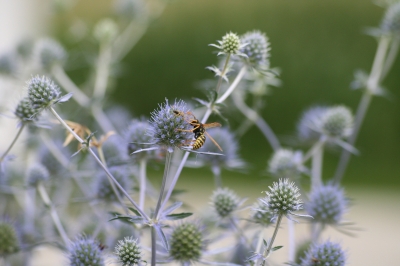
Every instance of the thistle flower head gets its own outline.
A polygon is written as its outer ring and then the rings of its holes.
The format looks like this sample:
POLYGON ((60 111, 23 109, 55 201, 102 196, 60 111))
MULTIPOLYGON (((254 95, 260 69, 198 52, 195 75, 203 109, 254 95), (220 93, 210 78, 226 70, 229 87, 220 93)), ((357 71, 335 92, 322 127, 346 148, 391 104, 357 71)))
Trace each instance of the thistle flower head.
MULTIPOLYGON (((239 158, 238 151, 238 143, 233 134, 232 131, 226 128, 216 128, 209 131, 207 131, 210 135, 220 146, 224 152, 224 156, 215 156, 204 154, 198 154, 197 160, 201 161, 212 166, 225 167, 230 169, 239 168, 243 168, 246 164, 239 158)), ((198 151, 204 152, 208 152, 219 153, 220 151, 216 145, 209 139, 203 144, 203 147, 198 151)))
POLYGON ((74 242, 71 243, 68 249, 69 265, 72 266, 104 266, 105 264, 103 256, 101 253, 101 250, 97 241, 91 238, 83 236, 77 238, 74 242))
POLYGON ((271 213, 269 210, 268 206, 265 204, 259 199, 254 205, 252 209, 253 211, 252 217, 251 220, 256 223, 259 224, 264 227, 267 227, 273 223, 272 220, 274 217, 274 213, 271 213))
POLYGON ((237 34, 230 32, 228 33, 222 37, 222 40, 218 41, 219 45, 214 44, 210 44, 210 46, 213 46, 221 50, 218 54, 219 55, 223 54, 232 55, 237 55, 246 57, 246 55, 241 52, 240 49, 241 49, 246 45, 241 42, 240 38, 237 34))
POLYGON ((33 122, 37 120, 37 110, 35 110, 32 106, 31 102, 28 97, 24 97, 18 104, 14 112, 14 113, 21 123, 26 123, 33 122))
POLYGON ((49 180, 50 176, 50 175, 47 169, 41 164, 35 164, 31 166, 28 171, 27 181, 28 185, 33 186, 37 186, 39 182, 49 180))
POLYGON ((125 237, 124 240, 119 240, 118 243, 115 248, 115 253, 118 257, 119 262, 124 266, 131 266, 138 265, 141 261, 142 256, 140 247, 137 240, 132 237, 125 237))
POLYGON ((320 123, 320 129, 322 133, 330 137, 334 138, 338 138, 347 137, 351 134, 353 125, 353 117, 350 110, 346 107, 342 106, 335 106, 337 107, 332 107, 326 110, 321 118, 320 123))
MULTIPOLYGON (((147 133, 150 127, 150 123, 148 121, 135 119, 136 120, 132 120, 127 129, 124 133, 124 139, 127 144, 127 154, 131 154, 142 147, 141 143, 153 143, 154 140, 147 133)), ((134 157, 139 159, 152 158, 154 157, 154 151, 140 152, 142 153, 133 154, 134 157)))
POLYGON ((19 251, 20 249, 20 245, 16 230, 14 226, 11 222, 9 222, 6 220, 0 220, 0 257, 1 257, 12 254, 19 251))
POLYGON ((44 38, 37 41, 34 48, 34 57, 40 67, 46 70, 50 70, 53 65, 57 64, 63 64, 66 60, 67 55, 63 47, 56 41, 52 39, 48 38, 44 38))
POLYGON ((289 178, 297 177, 301 171, 301 167, 300 163, 301 159, 301 154, 295 152, 291 150, 282 148, 276 151, 275 151, 272 157, 269 161, 269 172, 278 177, 284 178, 285 177, 291 177, 289 178))
POLYGON ((109 43, 114 40, 118 32, 118 27, 116 23, 111 19, 107 18, 100 20, 95 26, 93 34, 95 38, 98 42, 106 44, 109 43))
POLYGON ((275 215, 280 214, 287 216, 290 214, 303 208, 301 199, 299 199, 300 196, 299 189, 294 182, 290 182, 289 179, 279 179, 279 182, 274 182, 272 187, 269 187, 270 191, 266 191, 267 196, 261 200, 268 208, 270 212, 274 213, 275 215))
POLYGON ((192 139, 193 133, 182 131, 185 130, 191 130, 193 127, 185 120, 184 116, 178 115, 177 112, 187 113, 188 111, 186 105, 183 101, 179 100, 172 105, 170 105, 167 100, 166 103, 159 105, 159 109, 156 110, 151 113, 150 126, 148 132, 148 134, 155 144, 161 147, 166 148, 168 152, 173 152, 174 147, 180 148, 188 144, 192 139))
POLYGON ((251 66, 255 68, 262 67, 269 67, 269 60, 268 60, 270 56, 269 52, 271 49, 268 40, 267 36, 259 31, 255 30, 250 32, 245 33, 241 38, 241 42, 247 44, 247 45, 241 48, 241 52, 246 55, 245 62, 251 66))
POLYGON ((305 209, 309 215, 313 216, 315 222, 326 224, 339 224, 341 221, 345 212, 346 212, 348 203, 345 197, 344 190, 334 185, 329 184, 327 185, 320 186, 313 190, 309 196, 309 200, 307 204, 305 204, 305 209))
MULTIPOLYGON (((118 200, 111 185, 107 175, 103 172, 101 172, 97 178, 96 181, 96 197, 103 200, 110 202, 114 202, 118 200)), ((119 167, 114 166, 109 168, 110 173, 111 173, 121 186, 125 188, 127 190, 129 190, 130 186, 129 174, 125 166, 117 166, 119 167)))
POLYGON ((190 222, 185 222, 175 227, 170 238, 170 247, 169 254, 172 259, 180 262, 185 263, 193 261, 197 261, 200 259, 205 248, 205 243, 203 233, 201 229, 197 224, 190 222))
POLYGON ((220 218, 224 218, 231 215, 240 205, 241 200, 237 194, 233 191, 227 188, 217 188, 213 193, 211 197, 211 203, 215 211, 220 218))
POLYGON ((327 241, 321 244, 312 244, 308 251, 306 253, 305 257, 301 259, 301 266, 309 266, 311 265, 316 266, 325 266, 329 265, 340 266, 344 266, 346 263, 346 255, 342 248, 341 248, 340 244, 329 241, 327 241))
POLYGON ((398 2, 391 5, 390 5, 386 12, 386 13, 381 23, 381 30, 386 33, 390 33, 399 35, 400 33, 400 2, 398 2))
POLYGON ((61 93, 59 88, 53 81, 48 78, 44 76, 40 77, 38 76, 33 77, 27 82, 28 96, 32 107, 37 110, 41 110, 50 106, 56 103, 60 99, 61 93))
POLYGON ((115 166, 123 164, 126 164, 129 160, 129 156, 126 151, 126 143, 124 139, 120 136, 118 135, 112 135, 103 143, 102 148, 106 162, 108 166, 115 166))

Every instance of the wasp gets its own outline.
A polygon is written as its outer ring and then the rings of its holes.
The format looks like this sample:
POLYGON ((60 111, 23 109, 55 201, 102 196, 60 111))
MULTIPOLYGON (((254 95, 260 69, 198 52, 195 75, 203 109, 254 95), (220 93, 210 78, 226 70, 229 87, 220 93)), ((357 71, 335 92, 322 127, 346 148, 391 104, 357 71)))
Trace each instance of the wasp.
POLYGON ((181 116, 185 118, 189 124, 193 126, 193 129, 188 130, 178 129, 180 131, 186 132, 190 132, 194 133, 194 137, 195 139, 192 145, 192 150, 197 150, 201 148, 204 144, 206 140, 206 134, 210 139, 217 147, 221 152, 223 150, 222 149, 216 141, 207 133, 206 129, 216 127, 221 127, 221 124, 217 122, 203 124, 190 112, 185 113, 181 111, 174 110, 172 111, 176 114, 175 115, 181 116), (188 116, 192 117, 189 119, 187 119, 187 115, 188 116))

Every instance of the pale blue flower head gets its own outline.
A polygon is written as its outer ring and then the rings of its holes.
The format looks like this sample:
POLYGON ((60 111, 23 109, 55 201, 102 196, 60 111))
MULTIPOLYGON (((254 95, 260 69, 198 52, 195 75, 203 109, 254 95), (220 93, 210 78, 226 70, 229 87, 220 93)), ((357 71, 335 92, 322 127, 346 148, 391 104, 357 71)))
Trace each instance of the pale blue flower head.
MULTIPOLYGON (((141 149, 142 144, 151 143, 155 141, 147 133, 150 127, 150 123, 146 120, 142 120, 134 119, 130 123, 124 133, 124 140, 127 144, 127 150, 128 154, 131 154, 137 150, 141 149)), ((133 154, 134 158, 143 159, 150 159, 155 157, 155 152, 151 150, 150 151, 146 151, 139 153, 133 154)))
POLYGON ((247 56, 244 60, 248 65, 252 67, 258 69, 256 68, 267 69, 269 66, 269 59, 270 55, 269 51, 271 50, 269 42, 267 36, 259 31, 255 30, 245 33, 241 38, 241 42, 246 45, 241 48, 241 52, 247 56))
POLYGON ((380 26, 381 30, 385 33, 400 35, 400 1, 389 6, 382 21, 380 26))
POLYGON ((305 257, 301 259, 301 266, 342 266, 346 265, 346 255, 339 243, 329 241, 319 244, 312 244, 308 251, 306 253, 305 257))
POLYGON ((68 249, 69 265, 72 266, 104 266, 105 264, 104 258, 98 242, 94 239, 83 236, 79 237, 69 245, 68 249))
POLYGON ((115 253, 118 257, 118 261, 123 264, 121 265, 128 266, 132 266, 139 265, 139 264, 142 260, 141 248, 139 245, 138 240, 133 237, 125 237, 124 240, 119 240, 118 243, 115 248, 115 253))
POLYGON ((60 100, 61 96, 61 92, 58 86, 50 79, 44 76, 40 77, 36 76, 30 79, 27 83, 28 97, 30 101, 32 107, 36 110, 41 110, 45 108, 49 107, 56 103, 60 100))
POLYGON ((33 53, 34 53, 34 57, 38 66, 46 70, 50 70, 55 64, 63 64, 66 60, 67 54, 63 47, 56 41, 52 39, 48 38, 44 38, 37 41, 35 45, 33 53))

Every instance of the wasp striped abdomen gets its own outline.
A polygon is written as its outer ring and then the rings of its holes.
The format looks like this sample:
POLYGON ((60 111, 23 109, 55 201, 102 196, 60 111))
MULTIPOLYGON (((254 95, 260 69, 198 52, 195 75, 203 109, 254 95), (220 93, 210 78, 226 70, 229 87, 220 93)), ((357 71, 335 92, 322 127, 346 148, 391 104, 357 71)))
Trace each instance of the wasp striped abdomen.
POLYGON ((193 144, 192 145, 192 149, 195 150, 196 150, 202 147, 204 144, 206 140, 206 139, 205 135, 199 135, 195 140, 193 144))

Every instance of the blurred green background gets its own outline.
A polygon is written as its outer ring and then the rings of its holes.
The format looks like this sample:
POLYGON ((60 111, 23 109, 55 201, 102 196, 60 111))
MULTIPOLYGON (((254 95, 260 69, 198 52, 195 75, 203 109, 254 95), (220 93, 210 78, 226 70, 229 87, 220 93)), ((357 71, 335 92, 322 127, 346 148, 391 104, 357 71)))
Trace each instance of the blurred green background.
MULTIPOLYGON (((345 104, 355 112, 362 92, 350 90, 350 85, 355 69, 370 70, 377 44, 374 38, 363 33, 366 27, 378 27, 385 11, 370 1, 364 0, 264 0, 233 1, 229 0, 208 0, 188 1, 178 0, 171 2, 120 65, 120 75, 117 79, 109 101, 121 104, 130 110, 135 117, 147 116, 165 99, 203 97, 202 93, 195 89, 196 82, 214 77, 205 67, 216 64, 217 58, 212 47, 208 46, 230 31, 242 34, 250 30, 258 29, 266 33, 271 43, 271 65, 282 70, 281 78, 283 85, 267 97, 267 105, 261 114, 283 142, 295 134, 296 124, 302 112, 309 107, 316 104, 328 105, 345 104)), ((398 58, 393 68, 383 84, 392 94, 387 98, 374 98, 362 128, 356 146, 361 152, 360 156, 352 157, 343 182, 348 186, 381 186, 400 187, 400 127, 399 112, 400 62, 398 58)), ((264 173, 272 151, 260 132, 254 126, 240 141, 241 155, 251 166, 247 174, 224 172, 223 177, 226 183, 244 180, 266 184, 268 176, 264 173)), ((67 45, 71 45, 65 32, 66 25, 78 17, 91 24, 105 16, 111 16, 111 1, 82 1, 73 10, 56 16, 54 31, 67 45)), ((328 151, 325 156, 323 177, 329 178, 333 175, 340 152, 328 151)), ((204 177, 205 182, 212 182, 210 170, 185 169, 183 173, 188 179, 204 177)), ((88 73, 76 68, 69 73, 78 81, 88 73)))

